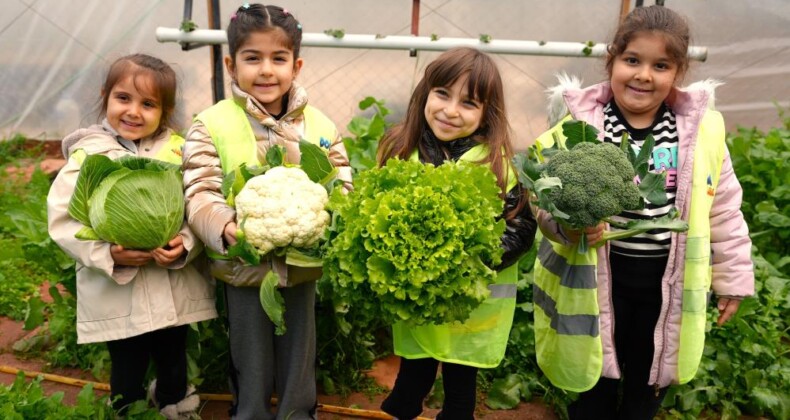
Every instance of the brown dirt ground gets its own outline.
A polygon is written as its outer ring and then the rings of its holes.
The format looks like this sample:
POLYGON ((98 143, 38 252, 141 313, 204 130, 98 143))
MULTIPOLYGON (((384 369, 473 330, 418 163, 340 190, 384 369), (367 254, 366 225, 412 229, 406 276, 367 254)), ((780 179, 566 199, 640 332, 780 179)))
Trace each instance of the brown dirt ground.
MULTIPOLYGON (((22 327, 23 323, 0 316, 0 384, 11 384, 17 375, 7 372, 8 368, 18 369, 28 372, 38 372, 86 381, 95 381, 90 373, 79 369, 53 368, 41 359, 25 359, 17 357, 12 350, 13 343, 35 332, 25 331, 22 327)), ((388 418, 385 413, 379 411, 379 407, 386 394, 370 395, 362 393, 356 393, 346 396, 318 394, 320 420, 336 420, 366 418, 388 418), (345 408, 359 410, 358 415, 338 414, 345 408)), ((537 401, 522 404, 512 410, 490 410, 479 400, 476 417, 480 419, 493 420, 553 420, 557 418, 550 408, 537 401)), ((38 166, 46 173, 54 174, 65 164, 60 151, 60 141, 39 141, 29 140, 24 146, 29 149, 41 148, 44 159, 38 166)), ((398 358, 393 356, 375 362, 374 367, 368 374, 384 388, 391 389, 398 371, 398 358)), ((202 419, 229 419, 228 410, 231 404, 227 401, 208 400, 204 398, 200 413, 202 419)), ((64 404, 74 404, 81 386, 69 385, 46 379, 41 384, 48 394, 64 392, 64 404)), ((28 177, 35 167, 23 165, 19 168, 9 167, 5 169, 11 173, 21 171, 28 177)), ((439 409, 427 409, 422 414, 423 418, 434 418, 439 409)), ((41 289, 42 296, 46 299, 48 287, 46 283, 41 289)), ((95 390, 97 394, 107 394, 107 391, 95 390)))

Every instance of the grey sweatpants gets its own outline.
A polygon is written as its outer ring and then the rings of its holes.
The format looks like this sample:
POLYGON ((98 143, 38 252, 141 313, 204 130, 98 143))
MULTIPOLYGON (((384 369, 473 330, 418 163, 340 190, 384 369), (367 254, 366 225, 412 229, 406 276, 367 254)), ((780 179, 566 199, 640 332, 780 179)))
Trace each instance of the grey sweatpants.
POLYGON ((274 335, 274 326, 263 310, 259 298, 259 289, 255 287, 236 287, 225 284, 229 327, 231 362, 230 382, 234 398, 233 419, 290 420, 314 419, 317 404, 315 372, 316 344, 315 321, 315 282, 308 282, 293 287, 280 289, 285 301, 285 319, 286 333, 281 336, 274 335), (278 400, 276 415, 272 413, 271 397, 276 393, 278 400))

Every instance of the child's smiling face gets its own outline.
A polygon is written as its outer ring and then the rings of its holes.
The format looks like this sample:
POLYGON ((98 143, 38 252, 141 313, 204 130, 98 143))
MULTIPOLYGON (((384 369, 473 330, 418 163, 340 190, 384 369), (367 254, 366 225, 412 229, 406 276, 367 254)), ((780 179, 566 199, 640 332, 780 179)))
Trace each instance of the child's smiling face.
POLYGON ((627 121, 635 128, 644 128, 652 124, 656 113, 660 106, 664 102, 678 78, 678 66, 667 53, 665 40, 662 35, 651 32, 641 32, 630 41, 623 52, 614 59, 610 78, 614 99, 627 121))
POLYGON ((282 99, 289 91, 302 66, 302 58, 294 59, 294 54, 292 49, 288 47, 288 37, 282 29, 278 27, 273 29, 265 31, 252 32, 238 50, 233 58, 226 56, 225 61, 228 72, 241 89, 250 95, 263 105, 270 114, 277 115, 282 112, 282 99))
POLYGON ((424 111, 424 115, 431 130, 440 141, 450 141, 471 135, 480 127, 483 115, 483 104, 469 96, 467 85, 468 75, 462 75, 449 87, 433 87, 429 92, 424 111))
POLYGON ((152 135, 159 129, 161 119, 163 111, 159 96, 154 88, 155 84, 152 74, 140 73, 121 78, 112 88, 108 96, 106 114, 107 121, 118 133, 122 138, 133 141, 152 135))

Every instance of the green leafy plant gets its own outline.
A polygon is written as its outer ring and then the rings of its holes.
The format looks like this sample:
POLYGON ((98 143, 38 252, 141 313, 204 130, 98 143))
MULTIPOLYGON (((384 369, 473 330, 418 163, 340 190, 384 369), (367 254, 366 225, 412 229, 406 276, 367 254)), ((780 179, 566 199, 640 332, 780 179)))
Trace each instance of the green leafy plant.
POLYGON ((784 111, 779 112, 785 126, 778 128, 774 128, 765 133, 753 128, 749 129, 740 127, 728 136, 727 141, 733 164, 733 168, 743 188, 743 204, 741 209, 749 223, 751 237, 755 246, 759 248, 764 257, 786 275, 790 275, 790 173, 787 169, 787 163, 790 159, 790 116, 785 116, 784 111))
POLYGON ((184 19, 181 23, 179 27, 180 30, 184 32, 191 32, 198 28, 198 25, 193 21, 189 19, 184 19))
POLYGON ((355 190, 346 195, 335 192, 330 199, 330 209, 335 213, 324 260, 324 282, 328 285, 335 303, 369 319, 371 324, 391 324, 397 321, 406 321, 416 324, 449 322, 468 318, 470 311, 479 305, 488 295, 487 285, 494 281, 495 273, 488 265, 496 265, 501 257, 500 238, 505 222, 495 220, 502 212, 502 202, 493 174, 484 166, 460 163, 446 163, 438 167, 414 161, 391 159, 385 167, 364 171, 355 179, 355 190))
POLYGON ((333 37, 337 39, 341 39, 344 37, 345 33, 344 29, 335 29, 331 28, 323 31, 326 35, 333 37))
MULTIPOLYGON (((666 173, 648 172, 649 155, 655 142, 651 134, 646 138, 638 155, 632 150, 625 135, 619 149, 614 145, 598 141, 598 130, 582 121, 569 120, 562 124, 562 136, 554 132, 554 145, 545 148, 540 142, 533 146, 525 153, 518 154, 514 160, 520 182, 533 194, 535 205, 551 214, 558 223, 569 228, 578 229, 594 226, 603 221, 621 230, 605 232, 602 238, 595 246, 599 246, 608 240, 627 238, 654 229, 667 229, 673 231, 684 231, 688 229, 687 223, 678 219, 679 215, 676 210, 661 218, 620 223, 611 218, 625 210, 639 210, 644 208, 646 200, 661 206, 667 202, 665 187, 666 173), (637 186, 633 181, 636 176, 640 181, 637 186)), ((587 243, 583 233, 577 250, 581 253, 587 253, 587 243)))
POLYGON ((390 114, 390 110, 385 105, 385 101, 371 97, 367 97, 358 103, 359 109, 363 111, 373 110, 371 116, 360 115, 353 117, 346 127, 352 136, 342 138, 348 154, 350 162, 355 174, 367 169, 377 167, 376 155, 379 142, 391 124, 386 121, 386 116, 390 114))
POLYGON ((104 155, 89 155, 84 159, 68 209, 69 215, 85 226, 75 235, 80 239, 94 240, 100 239, 132 249, 150 250, 164 246, 179 232, 184 219, 184 209, 182 176, 179 166, 148 158, 132 156, 124 156, 114 161, 104 155))

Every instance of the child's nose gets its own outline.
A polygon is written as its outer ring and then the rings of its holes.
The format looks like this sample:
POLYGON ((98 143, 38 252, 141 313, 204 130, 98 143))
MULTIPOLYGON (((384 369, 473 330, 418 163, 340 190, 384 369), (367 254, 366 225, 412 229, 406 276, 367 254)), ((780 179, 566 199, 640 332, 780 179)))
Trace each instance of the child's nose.
POLYGON ((446 106, 444 111, 447 116, 449 117, 453 117, 458 115, 457 105, 453 101, 446 106))
POLYGON ((650 80, 651 76, 651 69, 647 66, 640 66, 635 76, 638 80, 646 81, 650 80))

